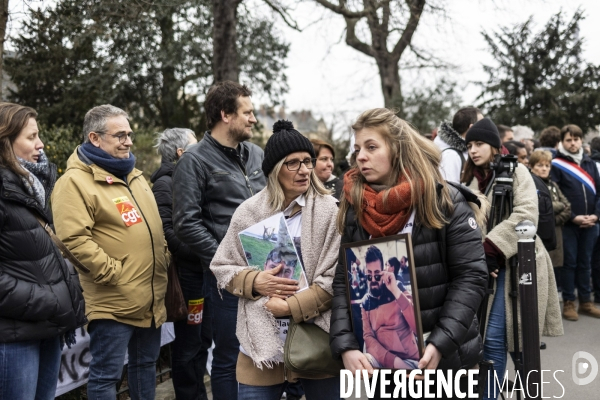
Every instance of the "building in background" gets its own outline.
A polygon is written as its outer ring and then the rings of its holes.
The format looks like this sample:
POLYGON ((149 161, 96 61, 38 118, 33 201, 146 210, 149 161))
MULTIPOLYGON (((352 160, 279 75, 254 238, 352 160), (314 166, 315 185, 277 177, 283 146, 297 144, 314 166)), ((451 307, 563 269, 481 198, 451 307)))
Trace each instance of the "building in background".
POLYGON ((288 113, 282 105, 277 111, 272 107, 262 105, 255 113, 258 123, 252 141, 257 144, 263 146, 272 134, 272 127, 275 122, 280 119, 285 119, 291 121, 297 130, 310 139, 319 139, 331 141, 331 135, 330 130, 327 126, 323 118, 316 119, 310 110, 293 111, 288 113))

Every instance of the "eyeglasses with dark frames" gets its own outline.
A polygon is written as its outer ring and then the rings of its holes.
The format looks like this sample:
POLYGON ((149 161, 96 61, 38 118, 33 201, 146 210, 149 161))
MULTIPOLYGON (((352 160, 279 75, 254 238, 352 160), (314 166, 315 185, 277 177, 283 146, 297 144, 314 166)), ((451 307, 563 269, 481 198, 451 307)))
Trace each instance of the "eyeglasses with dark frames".
POLYGON ((374 278, 378 283, 381 280, 382 276, 383 275, 373 275, 367 274, 367 279, 368 281, 372 281, 374 278))
POLYGON ((290 171, 297 171, 301 168, 301 164, 305 164, 306 168, 310 170, 314 168, 317 159, 315 158, 307 158, 303 160, 293 160, 282 163, 288 167, 286 168, 290 171))
POLYGON ((113 134, 109 134, 104 132, 98 131, 97 134, 102 135, 108 135, 118 139, 121 144, 125 144, 127 142, 127 138, 131 139, 132 143, 135 137, 135 133, 133 132, 125 133, 113 134))

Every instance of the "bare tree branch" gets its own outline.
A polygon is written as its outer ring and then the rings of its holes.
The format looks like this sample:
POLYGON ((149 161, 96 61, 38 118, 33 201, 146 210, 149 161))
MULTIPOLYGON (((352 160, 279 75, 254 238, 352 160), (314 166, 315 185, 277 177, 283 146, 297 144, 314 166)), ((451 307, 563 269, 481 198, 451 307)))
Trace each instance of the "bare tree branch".
POLYGON ((349 10, 346 6, 346 0, 338 0, 338 4, 336 5, 327 0, 314 0, 318 3, 330 10, 347 18, 360 18, 364 17, 368 14, 369 10, 365 9, 361 11, 353 11, 349 10))
POLYGON ((299 32, 303 31, 298 25, 296 21, 292 18, 288 11, 286 7, 282 5, 276 0, 275 1, 269 0, 263 0, 265 4, 269 6, 272 10, 279 14, 285 23, 291 28, 299 32))
MULTIPOLYGON (((443 11, 443 7, 429 5, 429 0, 356 0, 351 4, 362 3, 362 10, 349 9, 347 0, 337 0, 337 4, 332 0, 314 0, 327 9, 344 17, 346 24, 346 43, 356 50, 374 59, 378 69, 385 106, 399 109, 401 114, 403 100, 400 76, 400 59, 410 45, 426 5, 437 11, 443 11), (365 21, 368 33, 357 32, 357 27, 362 28, 363 24, 358 25, 360 21, 365 21)), ((409 68, 417 68, 440 67, 444 65, 440 60, 434 57, 425 55, 415 50, 417 61, 409 68)))
POLYGON ((375 52, 373 47, 361 41, 357 36, 355 31, 356 25, 359 19, 355 18, 345 18, 346 23, 347 27, 346 34, 346 43, 353 48, 358 51, 366 55, 371 57, 375 57, 375 52))
POLYGON ((383 31, 389 32, 389 25, 391 13, 390 1, 388 0, 383 3, 382 8, 383 13, 382 14, 382 20, 381 27, 383 31))
POLYGON ((398 60, 406 48, 410 45, 412 38, 420 20, 421 14, 423 10, 425 4, 425 0, 406 0, 406 3, 409 8, 411 14, 408 22, 405 29, 402 34, 400 39, 396 44, 392 52, 398 60))

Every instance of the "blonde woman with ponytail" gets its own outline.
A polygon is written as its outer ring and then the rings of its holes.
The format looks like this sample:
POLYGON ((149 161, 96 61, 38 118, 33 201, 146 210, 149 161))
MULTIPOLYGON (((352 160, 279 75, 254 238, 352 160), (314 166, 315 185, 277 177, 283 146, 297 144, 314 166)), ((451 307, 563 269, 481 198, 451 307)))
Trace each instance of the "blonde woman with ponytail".
MULTIPOLYGON (((423 331, 430 333, 425 342, 426 347, 418 364, 419 369, 459 370, 475 367, 481 357, 482 349, 476 313, 485 291, 487 272, 480 230, 468 202, 476 202, 476 196, 466 188, 446 183, 439 172, 441 155, 437 147, 388 109, 379 108, 364 111, 354 123, 356 164, 346 173, 337 224, 343 243, 353 242, 411 232, 423 331)), ((330 342, 334 356, 341 357, 346 368, 352 371, 359 369, 374 370, 356 339, 352 327, 346 290, 346 265, 339 259, 333 284, 332 312, 330 342)), ((389 350, 386 359, 394 358, 394 365, 402 365, 402 355, 389 350)), ((368 285, 377 285, 373 279, 368 285)))

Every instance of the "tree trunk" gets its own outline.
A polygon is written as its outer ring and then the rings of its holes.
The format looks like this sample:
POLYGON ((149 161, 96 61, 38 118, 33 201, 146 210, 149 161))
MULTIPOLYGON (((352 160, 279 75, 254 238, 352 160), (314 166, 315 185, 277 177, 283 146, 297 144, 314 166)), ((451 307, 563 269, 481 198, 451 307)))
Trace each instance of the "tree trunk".
POLYGON ((237 33, 237 8, 242 0, 212 0, 213 10, 213 58, 212 63, 214 79, 214 83, 226 80, 230 80, 235 82, 239 82, 239 74, 238 55, 236 43, 237 33))
POLYGON ((178 90, 179 86, 175 74, 175 65, 177 61, 173 60, 169 57, 170 49, 174 40, 174 25, 172 15, 174 10, 169 9, 159 21, 159 25, 161 30, 161 69, 162 81, 160 105, 160 119, 164 128, 167 128, 176 124, 175 118, 176 110, 179 106, 178 101, 178 90))
POLYGON ((403 112, 403 99, 402 95, 398 61, 391 55, 387 54, 382 56, 376 57, 381 83, 381 87, 384 98, 384 106, 387 108, 395 108, 400 116, 403 112))
POLYGON ((403 19, 393 15, 393 10, 389 1, 362 0, 363 10, 352 10, 347 7, 347 1, 338 0, 337 4, 329 0, 316 0, 316 2, 335 13, 343 16, 346 23, 346 43, 357 51, 375 59, 378 67, 385 108, 395 108, 400 116, 404 115, 399 70, 399 62, 403 53, 410 45, 425 5, 426 0, 403 0, 410 14, 405 24, 397 21, 403 19), (366 21, 371 37, 371 44, 361 40, 356 34, 356 25, 362 20, 366 21), (388 44, 391 32, 402 32, 400 37, 393 46, 393 50, 388 51, 388 44))
POLYGON ((3 65, 4 45, 5 41, 6 27, 9 15, 9 0, 0 0, 0 62, 0 99, 5 100, 3 94, 2 86, 3 80, 3 65))

